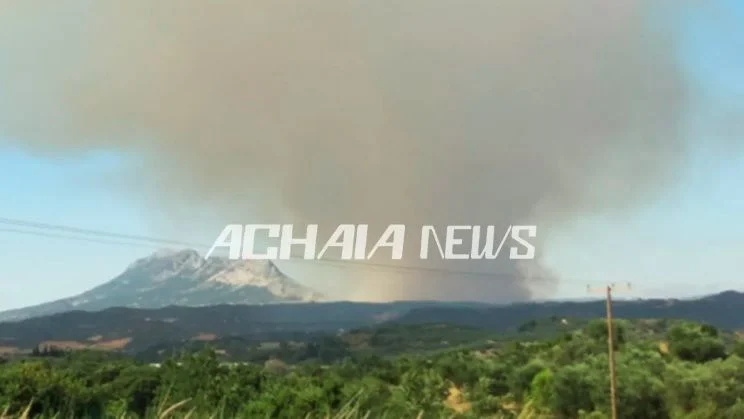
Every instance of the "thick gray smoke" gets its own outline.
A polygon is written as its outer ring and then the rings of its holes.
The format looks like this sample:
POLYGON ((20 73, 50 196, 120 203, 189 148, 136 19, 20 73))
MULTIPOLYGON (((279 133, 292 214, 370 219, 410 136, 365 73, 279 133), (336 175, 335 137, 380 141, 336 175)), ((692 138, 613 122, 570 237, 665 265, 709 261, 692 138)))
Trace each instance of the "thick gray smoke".
MULTIPOLYGON (((40 152, 123 151, 137 158, 125 175, 144 197, 156 198, 160 207, 187 217, 191 208, 212 210, 217 224, 270 222, 318 223, 332 230, 338 223, 472 225, 537 224, 540 241, 554 229, 589 213, 631 209, 650 197, 674 175, 686 156, 680 125, 688 95, 682 73, 666 33, 648 25, 653 19, 648 1, 569 0, 558 2, 530 0, 412 0, 395 2, 332 0, 305 2, 271 1, 55 1, 3 0, 0 15, 0 131, 23 147, 40 152)), ((529 298, 550 288, 551 281, 529 281, 533 268, 548 276, 538 263, 520 269, 508 260, 497 264, 448 264, 446 268, 499 272, 492 280, 410 274, 384 282, 385 272, 344 271, 357 299, 438 298, 499 301, 529 298)))

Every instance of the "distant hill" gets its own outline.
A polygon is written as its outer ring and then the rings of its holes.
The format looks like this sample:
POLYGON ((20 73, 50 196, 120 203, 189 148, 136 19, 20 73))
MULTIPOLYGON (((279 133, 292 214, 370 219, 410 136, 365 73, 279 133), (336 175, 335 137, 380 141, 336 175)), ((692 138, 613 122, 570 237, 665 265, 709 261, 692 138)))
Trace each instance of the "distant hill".
POLYGON ((41 343, 73 346, 86 345, 99 348, 109 342, 127 340, 125 347, 129 349, 139 349, 161 342, 197 339, 201 336, 245 336, 253 338, 268 339, 317 332, 330 332, 383 323, 399 317, 412 309, 434 304, 446 307, 459 303, 413 302, 375 303, 330 302, 262 305, 222 305, 202 307, 187 307, 173 306, 157 309, 111 308, 96 312, 74 311, 8 322, 0 323, 0 347, 30 348, 41 343))
MULTIPOLYGON (((604 316, 604 301, 590 301, 586 302, 560 302, 526 303, 501 306, 490 306, 481 304, 430 302, 360 303, 345 302, 262 305, 222 305, 202 307, 168 307, 156 309, 112 308, 97 312, 75 311, 12 322, 0 323, 0 347, 5 351, 26 350, 40 344, 73 347, 90 347, 138 351, 162 343, 217 339, 224 337, 241 337, 251 340, 293 339, 302 334, 325 333, 339 333, 346 330, 374 325, 446 324, 498 332, 513 332, 529 320, 549 318, 565 318, 586 319, 604 316)), ((682 319, 708 323, 723 329, 735 330, 744 328, 744 293, 731 291, 693 300, 653 300, 619 301, 614 305, 617 318, 636 319, 682 319)))
POLYGON ((234 261, 211 257, 205 260, 193 249, 174 252, 157 252, 148 257, 136 261, 118 276, 103 284, 79 295, 25 308, 0 312, 0 321, 17 320, 75 310, 95 311, 115 307, 148 308, 162 308, 170 305, 189 306, 203 306, 225 304, 258 304, 317 301, 324 299, 322 295, 302 285, 285 275, 271 261, 234 261))
MULTIPOLYGON (((394 321, 405 324, 442 323, 496 330, 503 330, 533 319, 554 316, 576 318, 592 318, 605 316, 605 300, 579 301, 523 303, 501 306, 479 307, 422 307, 413 309, 394 321)), ((733 329, 744 328, 744 293, 733 291, 727 291, 722 293, 695 299, 684 300, 672 299, 620 300, 613 302, 613 313, 617 318, 636 319, 648 319, 663 318, 682 319, 708 323, 721 328, 733 329)))

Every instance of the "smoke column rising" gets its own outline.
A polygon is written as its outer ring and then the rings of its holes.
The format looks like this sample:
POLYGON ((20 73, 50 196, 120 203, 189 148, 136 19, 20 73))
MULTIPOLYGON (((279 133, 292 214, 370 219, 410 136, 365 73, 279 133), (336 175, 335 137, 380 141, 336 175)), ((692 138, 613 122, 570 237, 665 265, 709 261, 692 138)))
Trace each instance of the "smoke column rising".
MULTIPOLYGON (((142 197, 155 198, 160 209, 208 207, 222 223, 277 222, 318 223, 332 230, 338 223, 472 225, 538 224, 538 239, 544 239, 551 230, 591 213, 630 210, 650 199, 678 173, 687 155, 681 128, 687 97, 686 84, 667 33, 652 27, 651 1, 570 0, 552 3, 533 0, 363 2, 335 0, 312 2, 264 1, 57 1, 3 0, 0 23, 0 131, 33 152, 77 153, 90 150, 113 150, 137 155, 137 164, 122 175, 142 197)), ((548 293, 554 283, 530 280, 531 271, 549 277, 538 262, 521 268, 510 261, 441 265, 452 268, 505 273, 496 280, 465 283, 459 276, 437 281, 421 274, 386 280, 383 273, 361 273, 353 279, 353 299, 436 298, 500 301, 524 299, 548 293)))

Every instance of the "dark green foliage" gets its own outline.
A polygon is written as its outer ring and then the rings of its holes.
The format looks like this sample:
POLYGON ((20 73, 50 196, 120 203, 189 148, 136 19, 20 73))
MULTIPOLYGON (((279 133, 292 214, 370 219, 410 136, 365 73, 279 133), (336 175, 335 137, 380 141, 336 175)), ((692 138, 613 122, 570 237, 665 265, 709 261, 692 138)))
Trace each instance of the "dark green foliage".
MULTIPOLYGON (((608 341, 608 329, 606 320, 600 319, 596 320, 592 320, 585 329, 587 335, 595 341, 600 342, 606 345, 608 341)), ((620 321, 616 321, 614 324, 613 330, 615 345, 615 350, 626 341, 626 329, 624 324, 620 321)))
POLYGON ((514 370, 514 371, 510 376, 510 382, 509 386, 512 393, 519 398, 523 397, 529 390, 534 379, 546 366, 540 361, 533 361, 529 363, 514 370))
MULTIPOLYGON (((42 341, 74 341, 84 343, 90 336, 101 335, 103 340, 132 338, 126 349, 134 354, 156 345, 162 345, 168 356, 171 352, 168 343, 188 341, 200 333, 212 333, 220 337, 241 336, 231 343, 234 351, 260 341, 303 340, 308 333, 333 333, 343 330, 376 326, 382 316, 397 325, 446 325, 474 330, 484 336, 487 332, 502 334, 521 330, 524 339, 534 339, 535 332, 543 337, 551 332, 564 332, 563 318, 587 319, 604 317, 605 301, 529 303, 498 306, 472 303, 425 302, 370 303, 342 302, 252 305, 227 305, 195 307, 168 306, 158 309, 110 308, 95 312, 75 311, 49 316, 34 317, 16 322, 0 322, 0 336, 12 339, 15 347, 30 348, 42 341)), ((618 301, 615 307, 616 318, 634 319, 665 318, 708 322, 719 328, 733 329, 744 328, 744 318, 740 314, 744 293, 726 292, 697 300, 681 301, 656 300, 618 301)), ((392 348, 401 337, 393 332, 392 336, 375 336, 374 341, 383 347, 392 348)), ((451 332, 449 341, 474 342, 465 330, 459 337, 451 332)), ((432 332, 429 340, 425 334, 422 340, 426 346, 433 346, 437 332, 432 332)), ((156 358, 157 350, 147 355, 156 358)), ((249 356, 257 355, 252 351, 246 351, 249 356)))
POLYGON ((600 374, 606 376, 599 371, 595 371, 587 364, 583 363, 563 367, 558 369, 553 378, 553 387, 552 405, 548 406, 550 411, 553 411, 561 417, 569 418, 581 411, 590 411, 594 410, 595 403, 594 399, 602 387, 598 385, 597 379, 600 374))
MULTIPOLYGON (((60 418, 121 418, 125 411, 130 418, 154 418, 165 408, 187 399, 176 418, 193 411, 192 417, 279 418, 331 417, 351 402, 361 417, 415 418, 423 411, 423 417, 508 418, 525 411, 552 418, 607 418, 610 407, 606 323, 598 319, 554 336, 555 325, 565 325, 562 319, 547 319, 519 334, 521 338, 549 328, 548 339, 493 342, 480 351, 465 347, 438 352, 408 353, 392 357, 353 348, 349 341, 335 335, 314 339, 308 345, 272 344, 272 357, 254 363, 232 364, 222 363, 218 353, 206 346, 198 350, 187 350, 155 367, 125 356, 102 352, 86 351, 42 355, 41 348, 28 358, 0 364, 0 406, 15 414, 30 406, 31 416, 43 414, 60 418), (454 387, 469 405, 467 412, 457 413, 448 397, 454 387)), ((669 320, 661 329, 658 322, 618 322, 616 328, 619 343, 617 349, 618 394, 621 418, 673 419, 680 418, 742 418, 744 414, 744 358, 740 358, 742 343, 734 343, 731 356, 727 356, 725 343, 730 335, 709 326, 669 320), (661 354, 658 344, 663 337, 668 341, 671 355, 661 354)), ((405 336, 416 342, 442 340, 436 331, 448 330, 456 341, 466 334, 480 340, 479 333, 441 326, 421 328, 402 327, 360 332, 374 342, 398 348, 410 345, 405 336)))
POLYGON ((536 320, 531 320, 527 322, 526 322, 519 326, 518 331, 522 333, 526 332, 530 332, 535 330, 537 328, 538 324, 536 320))
POLYGON ((682 324, 673 327, 668 333, 667 338, 671 352, 678 357, 683 360, 695 362, 705 362, 717 359, 723 359, 726 355, 725 345, 718 335, 718 330, 708 325, 686 324, 682 324))
POLYGON ((30 356, 35 357, 61 357, 67 353, 63 350, 54 346, 37 346, 32 349, 30 356))
POLYGON ((732 353, 743 359, 744 359, 744 341, 737 341, 734 345, 732 351, 732 353))

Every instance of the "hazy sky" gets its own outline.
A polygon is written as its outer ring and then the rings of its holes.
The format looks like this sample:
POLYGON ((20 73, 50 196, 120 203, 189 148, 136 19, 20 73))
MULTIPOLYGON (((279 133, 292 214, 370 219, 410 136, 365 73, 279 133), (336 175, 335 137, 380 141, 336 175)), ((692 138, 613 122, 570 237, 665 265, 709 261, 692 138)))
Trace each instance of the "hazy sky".
MULTIPOLYGON (((695 99, 686 111, 684 135, 691 144, 693 158, 673 187, 665 189, 646 205, 620 215, 591 214, 551 232, 544 246, 545 263, 561 278, 556 297, 584 297, 586 283, 633 282, 638 296, 687 296, 727 289, 744 289, 744 279, 741 266, 744 254, 744 155, 738 147, 740 138, 713 142, 721 137, 741 135, 744 124, 724 117, 733 104, 744 105, 744 6, 731 0, 722 16, 691 17, 687 32, 680 33, 678 57, 684 64, 686 80, 695 90, 695 99)), ((119 152, 70 155, 49 153, 37 155, 12 145, 23 141, 4 134, 0 125, 0 216, 4 217, 140 235, 162 236, 173 239, 210 243, 220 231, 204 232, 197 219, 179 231, 159 228, 159 218, 168 214, 151 215, 151 206, 111 186, 110 181, 119 165, 131 156, 119 152)), ((147 255, 154 249, 90 243, 20 234, 2 230, 15 227, 0 224, 0 309, 10 309, 71 295, 85 290, 115 276, 136 258, 147 255)), ((329 267, 309 269, 298 266, 287 266, 287 271, 300 281, 331 294, 336 285, 327 281, 329 267)))

